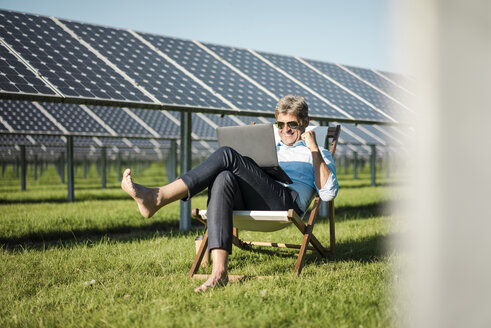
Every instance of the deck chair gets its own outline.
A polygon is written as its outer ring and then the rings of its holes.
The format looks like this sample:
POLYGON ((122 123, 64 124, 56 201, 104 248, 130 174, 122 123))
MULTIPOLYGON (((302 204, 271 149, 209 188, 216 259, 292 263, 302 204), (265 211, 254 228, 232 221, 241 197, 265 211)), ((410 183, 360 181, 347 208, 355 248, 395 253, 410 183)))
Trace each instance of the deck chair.
MULTIPOLYGON (((246 249, 252 246, 259 246, 300 249, 294 271, 294 275, 297 276, 301 273, 303 267, 305 255, 307 250, 317 250, 322 256, 326 257, 330 254, 334 254, 335 246, 334 200, 328 201, 329 209, 329 234, 330 232, 329 248, 325 248, 313 233, 314 224, 317 216, 320 203, 320 197, 316 195, 312 209, 308 215, 309 219, 306 225, 300 216, 292 209, 285 211, 233 211, 233 244, 239 248, 246 249), (264 242, 244 241, 238 238, 238 230, 270 232, 280 230, 292 223, 297 227, 303 236, 302 244, 292 244, 264 242)), ((316 127, 315 130, 317 143, 329 150, 333 158, 340 133, 341 125, 333 127, 316 127)), ((190 270, 188 276, 192 277, 197 273, 208 245, 208 229, 207 229, 190 270)), ((206 210, 193 209, 192 213, 193 217, 206 225, 206 210)))

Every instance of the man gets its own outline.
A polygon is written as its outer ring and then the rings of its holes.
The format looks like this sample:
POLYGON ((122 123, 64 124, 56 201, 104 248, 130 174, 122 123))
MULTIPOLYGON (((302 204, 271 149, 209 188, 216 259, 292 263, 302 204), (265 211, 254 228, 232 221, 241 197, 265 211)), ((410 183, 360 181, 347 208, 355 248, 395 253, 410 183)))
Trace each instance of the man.
POLYGON ((281 98, 275 109, 276 124, 281 141, 277 145, 279 164, 294 183, 287 185, 274 180, 259 168, 253 160, 243 157, 230 147, 221 147, 202 163, 176 180, 162 187, 156 188, 149 188, 133 183, 129 168, 124 171, 121 187, 137 202, 141 214, 148 218, 165 205, 180 199, 187 200, 208 187, 208 206, 207 210, 209 246, 213 261, 212 273, 207 281, 196 289, 195 292, 206 291, 209 287, 222 286, 228 284, 227 267, 228 255, 232 250, 232 210, 286 210, 292 208, 302 215, 308 207, 316 190, 323 201, 329 201, 337 195, 338 187, 334 163, 330 152, 317 145, 313 131, 304 132, 309 123, 308 107, 303 97, 288 96, 281 98))

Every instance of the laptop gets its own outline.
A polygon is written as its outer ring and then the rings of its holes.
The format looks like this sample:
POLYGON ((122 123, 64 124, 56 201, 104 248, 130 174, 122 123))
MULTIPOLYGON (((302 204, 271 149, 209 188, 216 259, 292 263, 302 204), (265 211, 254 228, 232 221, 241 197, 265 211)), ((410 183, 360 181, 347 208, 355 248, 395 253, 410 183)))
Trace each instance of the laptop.
POLYGON ((274 179, 291 185, 292 181, 279 165, 276 149, 276 145, 273 127, 273 124, 257 124, 255 125, 240 126, 218 127, 216 129, 219 146, 229 146, 235 150, 243 156, 251 158, 257 163, 259 167, 274 179))

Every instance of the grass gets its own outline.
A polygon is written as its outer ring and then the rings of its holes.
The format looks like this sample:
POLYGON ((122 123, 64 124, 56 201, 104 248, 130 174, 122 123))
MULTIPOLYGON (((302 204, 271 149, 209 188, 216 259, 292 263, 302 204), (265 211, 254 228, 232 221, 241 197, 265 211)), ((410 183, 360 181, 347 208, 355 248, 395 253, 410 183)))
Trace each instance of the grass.
MULTIPOLYGON (((384 246, 396 232, 385 204, 398 198, 399 186, 386 179, 381 179, 376 187, 371 187, 368 172, 361 172, 357 181, 350 175, 339 175, 341 187, 336 203, 337 252, 329 261, 312 252, 308 253, 301 277, 293 278, 292 273, 296 258, 293 251, 278 252, 265 248, 245 252, 235 248, 229 263, 230 273, 252 276, 271 276, 270 280, 246 279, 203 294, 196 294, 191 290, 202 282, 186 277, 194 256, 194 238, 204 230, 195 222, 191 231, 178 231, 179 203, 173 204, 158 213, 151 220, 144 220, 138 214, 135 204, 120 190, 116 172, 109 172, 107 189, 101 190, 99 178, 94 167, 83 180, 81 169, 76 174, 75 203, 66 203, 66 185, 62 185, 53 167, 49 167, 35 182, 29 170, 26 191, 20 192, 20 182, 10 168, 5 171, 0 188, 0 327, 30 326, 43 327, 128 327, 188 327, 205 326, 228 327, 279 327, 298 326, 321 327, 382 327, 395 326, 395 310, 391 304, 390 289, 395 276, 391 269, 399 253, 384 246)), ((302 237, 293 226, 276 233, 262 233, 241 232, 241 237, 250 240, 265 240, 298 243, 302 237)), ((158 185, 166 182, 162 165, 154 164, 136 173, 135 181, 149 185, 158 185)), ((328 241, 328 221, 320 217, 314 229, 320 241, 328 241)), ((199 195, 193 199, 192 207, 205 207, 206 195, 199 195)), ((210 267, 200 269, 200 273, 210 273, 210 267)))

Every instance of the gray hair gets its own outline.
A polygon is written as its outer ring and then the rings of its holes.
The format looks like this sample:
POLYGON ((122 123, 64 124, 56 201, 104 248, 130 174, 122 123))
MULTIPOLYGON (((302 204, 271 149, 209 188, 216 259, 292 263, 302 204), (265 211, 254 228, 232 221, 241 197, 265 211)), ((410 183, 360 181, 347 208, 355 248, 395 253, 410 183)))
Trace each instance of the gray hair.
POLYGON ((275 110, 275 114, 276 118, 279 114, 291 114, 296 116, 303 121, 308 117, 308 106, 304 98, 300 96, 286 95, 278 101, 275 110))

